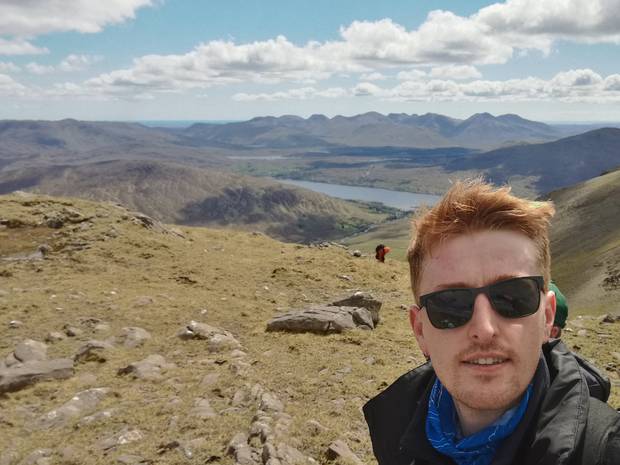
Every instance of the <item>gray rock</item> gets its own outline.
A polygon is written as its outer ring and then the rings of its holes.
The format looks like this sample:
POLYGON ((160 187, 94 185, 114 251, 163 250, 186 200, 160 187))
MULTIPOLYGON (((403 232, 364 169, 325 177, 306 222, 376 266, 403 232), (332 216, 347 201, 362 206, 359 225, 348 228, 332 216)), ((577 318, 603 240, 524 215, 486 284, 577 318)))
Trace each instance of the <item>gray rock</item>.
POLYGON ((134 465, 147 464, 154 463, 150 460, 144 459, 143 457, 136 455, 124 454, 117 457, 116 462, 120 464, 127 465, 134 465))
POLYGON ((604 323, 613 323, 620 322, 620 312, 616 312, 608 314, 607 314, 603 317, 601 321, 604 323))
POLYGON ((191 411, 191 415, 198 418, 203 419, 207 419, 216 417, 217 415, 216 413, 210 405, 208 398, 198 398, 194 401, 194 405, 191 411))
POLYGON ((320 433, 328 431, 328 428, 322 425, 322 424, 315 420, 308 420, 306 423, 306 428, 309 434, 314 437, 315 436, 319 435, 320 433))
POLYGON ((83 334, 83 332, 81 329, 71 325, 66 324, 68 325, 64 325, 63 330, 66 335, 70 337, 77 337, 83 334))
POLYGON ((330 305, 336 306, 359 307, 365 308, 371 313, 374 326, 378 324, 380 320, 379 313, 383 303, 377 299, 371 294, 366 292, 358 291, 352 295, 335 301, 330 305))
POLYGON ((164 357, 160 355, 151 355, 141 361, 133 363, 125 367, 118 370, 118 375, 124 375, 129 374, 136 378, 146 380, 153 380, 151 381, 161 380, 163 377, 162 373, 177 367, 172 363, 167 363, 164 357))
POLYGON ((5 450, 1 452, 0 453, 0 465, 12 465, 16 463, 19 457, 19 456, 16 451, 12 450, 5 450))
POLYGON ((92 415, 89 415, 84 417, 78 421, 77 426, 79 428, 90 425, 96 423, 101 423, 106 421, 112 418, 115 414, 115 410, 103 410, 105 411, 98 412, 92 415))
POLYGON ((67 425, 71 421, 81 417, 94 410, 110 391, 108 388, 94 388, 77 393, 73 398, 61 406, 50 411, 37 419, 34 425, 35 429, 49 429, 67 425))
POLYGON ((195 321, 190 321, 190 323, 181 329, 177 334, 178 337, 185 340, 195 339, 208 341, 207 349, 211 352, 220 352, 228 350, 232 350, 241 348, 241 344, 229 332, 203 323, 199 323, 195 321))
POLYGON ((10 329, 15 329, 19 328, 23 326, 23 322, 19 320, 11 320, 8 325, 10 329))
POLYGON ((45 338, 45 341, 49 343, 53 343, 61 341, 66 339, 67 335, 63 333, 54 331, 50 332, 49 332, 45 338))
POLYGON ((357 465, 364 465, 360 458, 355 455, 350 449, 346 443, 342 440, 336 440, 330 444, 326 453, 327 459, 330 460, 342 459, 347 462, 357 465))
POLYGON ((53 454, 53 450, 49 449, 37 449, 24 458, 18 465, 48 465, 52 463, 51 458, 53 454))
POLYGON ((219 378, 219 374, 217 373, 207 373, 202 379, 199 385, 202 388, 209 388, 212 386, 216 384, 219 378))
POLYGON ((95 362, 102 363, 107 361, 108 357, 108 352, 113 349, 113 345, 104 341, 90 340, 80 347, 74 356, 74 360, 76 363, 95 362))
POLYGON ((317 305, 301 310, 293 310, 287 313, 274 317, 267 325, 267 331, 311 332, 323 334, 330 333, 339 333, 343 331, 357 328, 372 329, 374 328, 372 317, 368 309, 356 307, 317 305))
POLYGON ((261 397, 261 400, 259 408, 261 410, 268 413, 273 412, 281 412, 284 410, 284 406, 282 402, 273 394, 269 392, 264 392, 261 397))
POLYGON ((357 250, 352 251, 351 254, 352 256, 357 257, 362 257, 362 253, 361 251, 356 249, 357 250))
POLYGON ((282 464, 293 465, 300 465, 305 464, 307 460, 305 456, 297 449, 286 443, 277 443, 277 454, 279 459, 282 464))
POLYGON ((124 327, 121 331, 121 335, 116 338, 117 342, 127 348, 135 348, 141 346, 148 340, 151 338, 151 334, 143 328, 135 327, 124 327))
POLYGON ((116 433, 100 441, 97 445, 98 448, 105 451, 112 449, 125 444, 142 440, 144 436, 140 430, 136 429, 131 429, 128 427, 124 427, 123 429, 116 433))
POLYGON ((5 368, 0 368, 0 393, 16 391, 40 381, 52 379, 66 379, 74 375, 73 361, 69 359, 55 359, 53 360, 27 362, 17 366, 5 368))
POLYGON ((14 350, 14 357, 21 362, 38 361, 42 361, 47 359, 47 345, 41 342, 29 339, 28 339, 18 344, 14 350))
POLYGON ((229 443, 227 452, 234 457, 236 463, 240 465, 255 465, 257 462, 253 459, 252 455, 252 451, 248 443, 248 437, 243 433, 237 433, 229 443))

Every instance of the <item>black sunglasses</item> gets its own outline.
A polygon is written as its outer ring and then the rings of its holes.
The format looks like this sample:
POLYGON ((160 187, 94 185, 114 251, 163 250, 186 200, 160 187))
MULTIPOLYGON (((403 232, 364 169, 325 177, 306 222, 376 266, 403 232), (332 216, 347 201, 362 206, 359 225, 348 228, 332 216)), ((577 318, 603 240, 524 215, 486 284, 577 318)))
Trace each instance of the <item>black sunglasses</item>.
POLYGON ((479 293, 483 293, 487 296, 496 312, 507 318, 520 318, 536 313, 540 304, 540 295, 544 287, 544 280, 542 276, 528 276, 508 279, 478 288, 456 288, 441 290, 420 296, 421 308, 426 308, 427 314, 433 326, 439 329, 455 328, 464 325, 471 319, 474 309, 474 302, 479 293))

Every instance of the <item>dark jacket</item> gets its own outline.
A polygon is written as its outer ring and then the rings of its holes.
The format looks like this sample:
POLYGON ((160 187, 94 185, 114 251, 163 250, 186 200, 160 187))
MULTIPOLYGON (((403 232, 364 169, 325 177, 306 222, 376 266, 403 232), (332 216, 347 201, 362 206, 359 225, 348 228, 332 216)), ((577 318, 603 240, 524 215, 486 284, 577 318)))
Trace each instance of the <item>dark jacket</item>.
MULTIPOLYGON (((620 415, 608 406, 590 395, 598 396, 604 402, 609 395, 609 383, 595 368, 569 351, 561 341, 557 340, 544 345, 542 355, 534 377, 534 390, 524 417, 513 433, 500 446, 493 461, 492 465, 569 465, 620 464, 620 415), (589 410, 597 413, 594 419, 588 417, 589 410), (590 448, 590 455, 583 455, 586 447, 590 448)), ((364 414, 369 427, 374 453, 380 465, 455 465, 449 457, 440 454, 428 443, 425 426, 430 390, 436 378, 431 364, 427 363, 402 376, 364 406, 364 414)))

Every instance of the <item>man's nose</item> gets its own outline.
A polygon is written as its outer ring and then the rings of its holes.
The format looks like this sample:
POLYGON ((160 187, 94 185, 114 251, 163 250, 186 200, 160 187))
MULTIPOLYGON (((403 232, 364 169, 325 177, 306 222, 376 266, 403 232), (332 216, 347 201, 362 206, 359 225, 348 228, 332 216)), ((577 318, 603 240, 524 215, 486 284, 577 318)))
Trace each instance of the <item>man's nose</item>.
POLYGON ((493 308, 488 296, 483 293, 479 293, 474 302, 474 309, 472 317, 468 324, 468 336, 480 343, 486 343, 491 341, 498 333, 499 316, 493 308))

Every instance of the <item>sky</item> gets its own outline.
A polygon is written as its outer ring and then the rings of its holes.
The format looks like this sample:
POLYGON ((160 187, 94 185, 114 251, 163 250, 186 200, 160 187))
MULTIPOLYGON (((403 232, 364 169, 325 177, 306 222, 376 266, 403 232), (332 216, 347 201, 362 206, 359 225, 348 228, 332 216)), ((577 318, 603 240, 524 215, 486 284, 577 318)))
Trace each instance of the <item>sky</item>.
POLYGON ((366 112, 421 114, 431 112, 461 118, 485 111, 495 115, 514 113, 533 120, 552 122, 620 122, 620 0, 510 0, 503 2, 468 0, 104 0, 0 0, 0 119, 165 120, 245 120, 257 116, 293 114, 305 117, 317 114, 348 116, 366 112))

